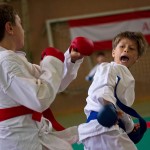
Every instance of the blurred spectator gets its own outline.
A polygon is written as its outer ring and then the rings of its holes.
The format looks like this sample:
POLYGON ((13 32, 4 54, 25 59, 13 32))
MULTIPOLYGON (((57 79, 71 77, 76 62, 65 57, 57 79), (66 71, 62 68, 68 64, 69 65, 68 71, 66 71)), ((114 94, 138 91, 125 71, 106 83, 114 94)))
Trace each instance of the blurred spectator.
POLYGON ((97 64, 93 67, 89 73, 85 78, 86 81, 92 81, 96 71, 98 65, 104 62, 107 62, 107 60, 106 56, 104 52, 98 52, 96 55, 96 60, 97 64))

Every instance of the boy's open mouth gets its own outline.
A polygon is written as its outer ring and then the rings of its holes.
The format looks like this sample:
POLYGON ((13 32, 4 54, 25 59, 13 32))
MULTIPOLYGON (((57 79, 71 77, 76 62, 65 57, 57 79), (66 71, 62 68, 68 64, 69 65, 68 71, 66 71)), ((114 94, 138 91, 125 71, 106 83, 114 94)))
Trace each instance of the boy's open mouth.
POLYGON ((121 62, 128 62, 129 61, 129 57, 125 56, 121 56, 120 58, 121 62))

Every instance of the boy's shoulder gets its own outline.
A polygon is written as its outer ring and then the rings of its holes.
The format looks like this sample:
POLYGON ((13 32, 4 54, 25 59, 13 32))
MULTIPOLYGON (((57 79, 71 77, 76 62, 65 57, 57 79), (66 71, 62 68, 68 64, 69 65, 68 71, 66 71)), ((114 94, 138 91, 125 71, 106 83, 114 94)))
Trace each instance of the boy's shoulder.
POLYGON ((1 51, 0 52, 0 60, 4 59, 4 58, 12 56, 14 53, 13 51, 7 50, 3 50, 1 51))
POLYGON ((0 51, 0 63, 4 62, 5 61, 16 61, 14 62, 18 61, 19 61, 18 53, 17 55, 14 51, 8 50, 3 50, 5 51, 0 51))
POLYGON ((112 72, 117 73, 117 74, 121 72, 122 73, 131 74, 129 69, 125 66, 120 64, 118 64, 112 61, 113 62, 106 62, 102 63, 98 66, 98 70, 108 72, 112 72))
POLYGON ((116 71, 116 74, 120 76, 123 76, 128 77, 126 76, 131 77, 133 78, 132 74, 129 69, 125 66, 120 64, 118 64, 114 62, 112 64, 112 71, 113 69, 115 73, 116 71))
POLYGON ((128 68, 127 67, 120 64, 118 64, 114 62, 105 62, 103 63, 102 63, 98 66, 101 68, 112 68, 110 69, 121 70, 119 69, 124 70, 128 70, 128 68))
POLYGON ((120 64, 114 63, 116 62, 111 62, 110 64, 113 68, 119 70, 117 69, 128 71, 130 70, 125 66, 120 64))
POLYGON ((15 52, 11 50, 2 49, 1 51, 0 49, 0 56, 6 56, 14 54, 15 52))

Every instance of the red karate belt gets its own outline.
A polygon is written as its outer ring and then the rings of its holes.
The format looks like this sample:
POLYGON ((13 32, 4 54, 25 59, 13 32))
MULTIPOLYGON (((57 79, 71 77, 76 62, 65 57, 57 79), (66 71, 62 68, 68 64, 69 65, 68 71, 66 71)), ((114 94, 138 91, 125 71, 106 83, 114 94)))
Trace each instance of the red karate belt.
POLYGON ((53 127, 56 131, 61 131, 65 129, 59 122, 58 123, 54 116, 50 108, 46 109, 43 113, 43 116, 51 122, 53 127))
POLYGON ((16 107, 6 108, 0 109, 0 121, 2 121, 16 117, 24 115, 32 114, 32 119, 36 121, 40 122, 41 120, 42 115, 52 123, 53 128, 57 131, 61 131, 65 129, 64 127, 57 122, 50 108, 46 109, 43 113, 37 112, 28 108, 24 106, 14 106, 16 107))

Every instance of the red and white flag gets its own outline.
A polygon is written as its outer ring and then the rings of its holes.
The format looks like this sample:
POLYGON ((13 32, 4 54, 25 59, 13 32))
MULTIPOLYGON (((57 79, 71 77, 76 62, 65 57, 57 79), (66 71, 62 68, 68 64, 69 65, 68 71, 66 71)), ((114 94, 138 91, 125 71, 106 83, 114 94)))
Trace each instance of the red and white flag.
POLYGON ((98 17, 82 19, 74 20, 69 20, 70 31, 71 39, 72 39, 78 36, 84 36, 94 41, 96 51, 97 50, 108 50, 112 48, 112 41, 113 37, 117 35, 119 32, 126 31, 135 31, 142 32, 146 38, 149 43, 150 43, 150 10, 145 10, 147 11, 140 11, 127 13, 114 15, 98 17))

